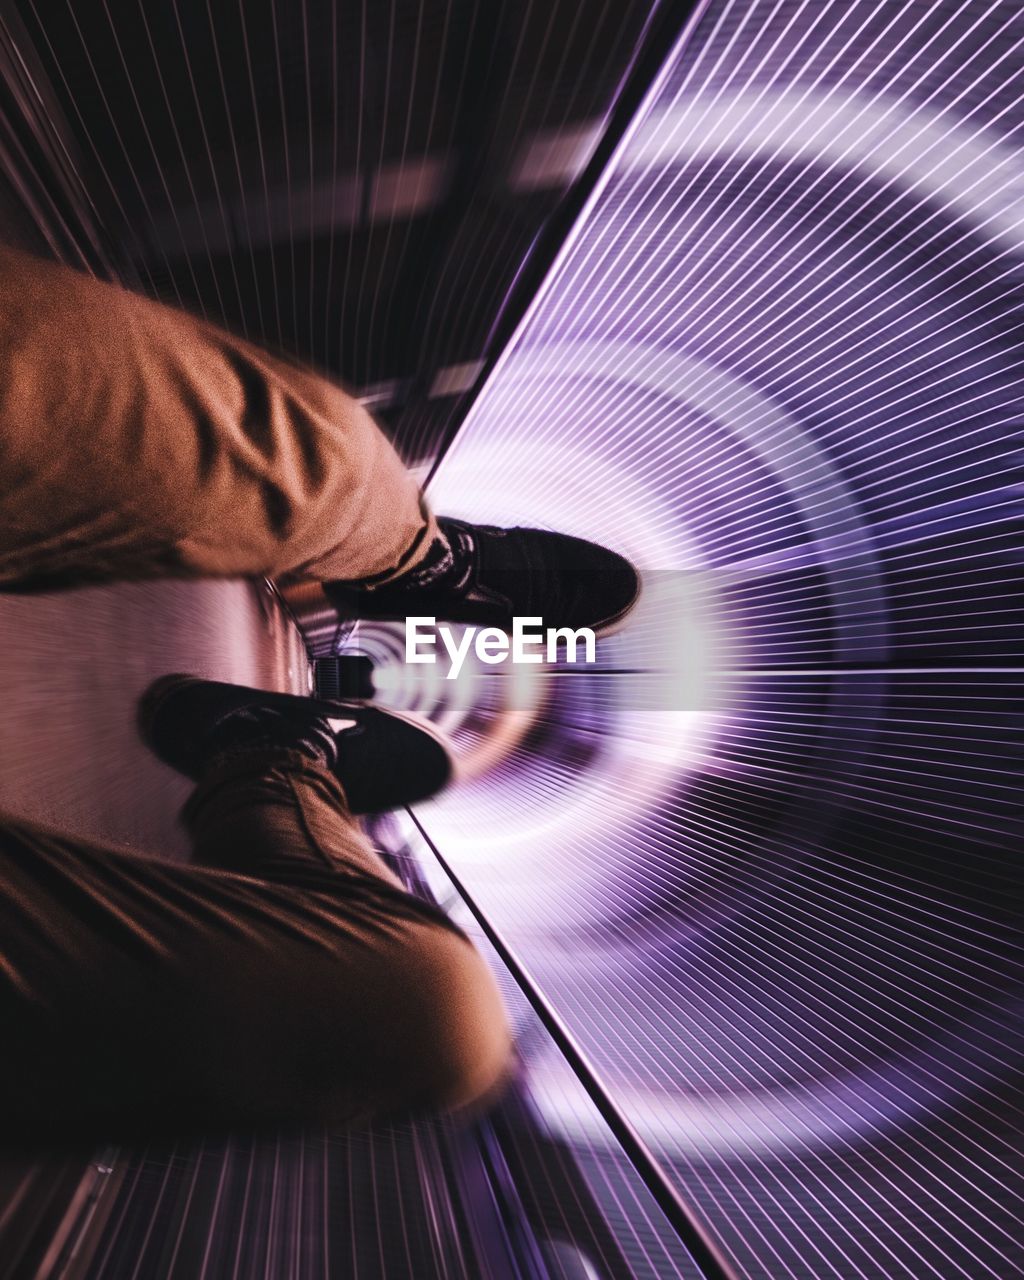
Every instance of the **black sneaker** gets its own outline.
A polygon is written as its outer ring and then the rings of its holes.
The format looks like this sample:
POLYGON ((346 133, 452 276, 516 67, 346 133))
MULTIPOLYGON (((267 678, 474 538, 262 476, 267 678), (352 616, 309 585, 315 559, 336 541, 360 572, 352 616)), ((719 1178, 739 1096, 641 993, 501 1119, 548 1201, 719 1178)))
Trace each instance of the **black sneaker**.
POLYGON ((599 633, 613 627, 631 610, 640 595, 640 577, 627 559, 595 543, 567 535, 528 528, 501 528, 467 523, 449 518, 437 519, 445 540, 437 540, 419 566, 379 587, 342 582, 326 582, 322 588, 343 616, 380 620, 400 620, 412 615, 433 616, 442 620, 511 629, 513 617, 541 617, 544 627, 587 627, 599 633))
POLYGON ((186 675, 169 675, 155 681, 139 701, 139 725, 143 739, 160 759, 193 780, 200 779, 213 762, 234 754, 264 751, 297 751, 328 767, 338 778, 353 814, 378 813, 426 799, 451 780, 454 762, 442 734, 424 720, 360 704, 303 697, 201 679, 186 675))

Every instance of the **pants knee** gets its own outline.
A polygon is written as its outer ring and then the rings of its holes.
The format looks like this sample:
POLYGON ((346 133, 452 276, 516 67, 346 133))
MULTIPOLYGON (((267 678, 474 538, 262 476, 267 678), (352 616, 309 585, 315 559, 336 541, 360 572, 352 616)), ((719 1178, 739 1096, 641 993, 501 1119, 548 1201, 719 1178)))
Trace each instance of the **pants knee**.
POLYGON ((464 939, 442 928, 422 928, 406 957, 413 997, 409 1002, 398 1033, 405 1041, 411 1071, 409 1103, 454 1112, 486 1101, 499 1091, 511 1068, 512 1044, 506 1013, 495 979, 480 954, 464 939))

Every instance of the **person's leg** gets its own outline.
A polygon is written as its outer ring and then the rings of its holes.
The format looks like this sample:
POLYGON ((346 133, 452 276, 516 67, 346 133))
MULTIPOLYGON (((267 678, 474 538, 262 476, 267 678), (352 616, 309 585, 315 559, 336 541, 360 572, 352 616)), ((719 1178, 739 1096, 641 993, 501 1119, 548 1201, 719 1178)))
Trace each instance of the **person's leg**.
POLYGON ((160 576, 233 576, 386 578, 424 556, 437 531, 415 482, 368 413, 352 397, 326 380, 179 311, 61 266, 0 248, 0 590, 44 589, 93 581, 160 576))
POLYGON ((330 769, 297 754, 251 753, 225 760, 208 771, 184 811, 197 864, 259 878, 305 894, 314 918, 306 927, 324 938, 335 959, 294 985, 296 1007, 311 1008, 321 1029, 316 1045, 294 1045, 297 1058, 311 1049, 323 1065, 322 1107, 334 1117, 380 1114, 418 1105, 455 1109, 480 1101, 498 1086, 509 1065, 511 1049, 505 1012, 494 980, 481 956, 440 910, 406 892, 349 813, 344 792, 330 769))
POLYGON ((360 617, 395 617, 432 612, 445 618, 507 627, 513 615, 541 616, 547 625, 606 627, 623 615, 635 600, 639 581, 629 562, 595 544, 540 530, 499 530, 434 519, 415 480, 365 409, 331 382, 182 312, 62 267, 0 246, 0 590, 46 590, 100 581, 168 576, 258 576, 325 583, 336 607, 360 617))
POLYGON ((154 1135, 286 1123, 347 1122, 416 1107, 461 1108, 481 1099, 502 1080, 510 1055, 509 1033, 497 988, 481 956, 439 910, 407 894, 364 839, 350 810, 391 808, 438 789, 450 775, 450 758, 436 733, 402 716, 185 677, 167 677, 153 685, 139 707, 142 734, 163 759, 199 782, 186 812, 198 866, 169 865, 10 821, 0 821, 0 1022, 10 1033, 0 1057, 0 1135, 154 1135))
POLYGON ((359 832, 331 773, 307 761, 286 757, 236 759, 202 783, 187 810, 198 859, 235 871, 165 864, 0 816, 0 1018, 5 1031, 0 1057, 0 1143, 60 1143, 122 1137, 139 1138, 285 1124, 353 1122, 411 1107, 460 1108, 481 1099, 501 1081, 511 1054, 507 1026, 495 982, 475 949, 439 912, 407 895, 359 832))
MULTIPOLYGON (((266 1088, 273 1096, 273 1080, 285 1080, 285 1097, 295 1098, 297 1077, 322 1101, 312 1107, 339 1118, 420 1104, 449 1107, 466 1106, 493 1087, 508 1063, 509 1035, 497 989, 484 961, 439 910, 406 893, 360 832, 352 813, 385 811, 434 793, 451 777, 451 759, 442 735, 422 721, 367 706, 332 703, 184 676, 167 676, 153 684, 140 702, 140 727, 145 741, 163 761, 200 783, 186 810, 197 862, 258 878, 265 891, 276 885, 302 914, 301 932, 317 944, 319 959, 313 967, 275 961, 274 974, 237 992, 228 1003, 239 1007, 285 984, 289 1019, 299 1021, 290 1038, 289 1062, 309 1061, 308 1070, 269 1072, 266 1088)), ((244 1022, 259 1025, 259 1011, 244 1022)))

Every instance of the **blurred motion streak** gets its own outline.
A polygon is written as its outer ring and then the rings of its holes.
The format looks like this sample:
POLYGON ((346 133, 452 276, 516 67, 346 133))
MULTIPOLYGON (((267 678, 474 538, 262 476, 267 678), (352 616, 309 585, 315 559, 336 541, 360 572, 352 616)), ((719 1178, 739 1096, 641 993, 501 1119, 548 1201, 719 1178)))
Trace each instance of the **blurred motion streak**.
MULTIPOLYGON (((405 666, 401 627, 316 621, 326 650, 371 656, 382 702, 431 715, 459 744, 462 785, 374 833, 410 883, 440 901, 492 959, 515 1016, 523 1074, 493 1115, 468 1131, 428 1120, 350 1136, 317 1134, 98 1156, 89 1170, 46 1164, 5 1172, 0 1275, 115 1280, 125 1277, 583 1277, 699 1280, 699 1270, 429 848, 436 847, 604 1083, 612 1100, 741 1277, 756 1280, 1004 1280, 1024 1272, 1020 1122, 1024 979, 1019 962, 1021 583, 1024 264, 1024 12, 1010 0, 891 4, 878 0, 710 0, 685 33, 681 6, 595 0, 389 0, 384 4, 119 5, 13 2, 0 23, 0 207, 6 237, 192 308, 341 378, 364 395, 444 513, 492 524, 537 524, 600 540, 631 556, 645 571, 643 602, 624 630, 599 641, 597 666, 465 671, 405 666), (619 135, 608 131, 628 73, 656 53, 644 98, 619 135), (573 209, 543 281, 533 248, 573 209), (532 295, 509 342, 501 326, 526 279, 532 295), (104 1159, 117 1175, 92 1195, 104 1159)), ((31 657, 4 659, 9 681, 57 668, 62 688, 137 682, 188 640, 228 677, 246 665, 284 686, 309 682, 276 599, 261 623, 248 587, 162 606, 143 593, 0 606, 0 631, 37 624, 31 657)), ((170 797, 133 800, 122 780, 116 812, 92 816, 98 829, 130 839, 171 826, 170 797), (159 823, 131 805, 162 805, 159 823)), ((72 778, 62 781, 64 809, 83 821, 72 778)))

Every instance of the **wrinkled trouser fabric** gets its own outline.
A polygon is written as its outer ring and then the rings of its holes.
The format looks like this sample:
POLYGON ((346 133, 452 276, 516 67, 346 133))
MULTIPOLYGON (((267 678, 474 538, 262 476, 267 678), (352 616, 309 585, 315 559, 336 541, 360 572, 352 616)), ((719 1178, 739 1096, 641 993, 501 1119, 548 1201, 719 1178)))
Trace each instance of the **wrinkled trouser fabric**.
POLYGON ((0 246, 0 589, 42 589, 108 580, 158 577, 245 576, 316 580, 381 578, 416 562, 436 530, 417 485, 368 413, 351 396, 320 377, 266 353, 194 317, 63 267, 0 246))
POLYGON ((511 1053, 508 1030, 495 980, 471 943, 438 909, 408 894, 358 830, 335 778, 298 755, 240 757, 203 781, 186 808, 195 864, 170 864, 78 840, 19 821, 0 820, 0 1023, 0 1143, 161 1137, 295 1124, 348 1124, 418 1108, 458 1109, 484 1099, 502 1080, 511 1053))
MULTIPOLYGON (((172 866, 0 816, 0 1142, 158 1136, 286 1123, 346 1123, 419 1106, 459 1108, 485 1096, 501 1077, 509 1055, 508 1031, 495 984, 480 956, 443 914, 407 894, 362 836, 333 777, 298 756, 239 759, 202 783, 187 809, 196 864, 172 866)), ((198 320, 64 268, 0 247, 0 590, 48 589, 116 579, 265 575, 283 579, 380 579, 416 563, 436 529, 414 482, 368 414, 343 391, 198 320)))

